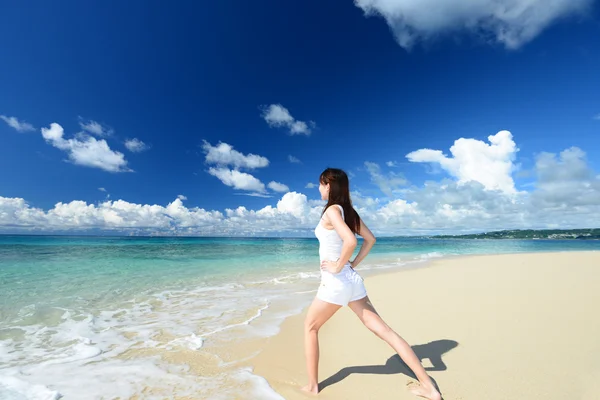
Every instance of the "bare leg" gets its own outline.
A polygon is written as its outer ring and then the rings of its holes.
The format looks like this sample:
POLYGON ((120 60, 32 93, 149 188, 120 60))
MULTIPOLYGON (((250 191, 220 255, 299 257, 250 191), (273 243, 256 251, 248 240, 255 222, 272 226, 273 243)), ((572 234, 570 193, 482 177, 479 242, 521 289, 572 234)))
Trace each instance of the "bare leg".
POLYGON ((386 324, 377 313, 369 299, 365 298, 349 303, 349 306, 356 314, 366 327, 391 346, 414 373, 421 384, 410 389, 413 394, 432 400, 440 400, 441 396, 430 377, 428 376, 419 359, 414 352, 409 344, 386 324))
POLYGON ((310 383, 301 389, 312 394, 318 394, 318 369, 319 353, 318 332, 320 328, 341 306, 325 302, 319 299, 315 298, 308 311, 305 321, 305 351, 308 377, 310 383))

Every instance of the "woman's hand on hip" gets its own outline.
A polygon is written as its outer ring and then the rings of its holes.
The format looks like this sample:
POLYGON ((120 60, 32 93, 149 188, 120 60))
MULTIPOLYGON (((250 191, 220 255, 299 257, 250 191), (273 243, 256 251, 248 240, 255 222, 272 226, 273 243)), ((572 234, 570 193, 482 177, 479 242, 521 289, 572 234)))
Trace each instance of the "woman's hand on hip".
POLYGON ((320 265, 321 270, 329 272, 334 274, 339 272, 338 263, 339 262, 335 261, 324 260, 322 261, 321 262, 321 267, 320 265))

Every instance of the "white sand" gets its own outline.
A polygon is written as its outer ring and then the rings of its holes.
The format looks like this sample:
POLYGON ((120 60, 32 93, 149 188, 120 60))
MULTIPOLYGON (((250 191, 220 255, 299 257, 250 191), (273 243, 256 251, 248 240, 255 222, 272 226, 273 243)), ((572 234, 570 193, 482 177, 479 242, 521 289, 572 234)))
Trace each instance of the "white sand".
MULTIPOLYGON (((433 263, 430 267, 391 273, 367 278, 366 283, 370 298, 383 319, 412 345, 447 400, 578 399, 600 399, 600 252, 558 253, 481 256, 445 259, 433 263)), ((317 397, 325 399, 415 399, 404 386, 413 379, 389 346, 367 330, 348 308, 342 308, 320 331, 321 355, 319 379, 327 385, 317 397)), ((252 361, 256 373, 266 378, 275 390, 287 399, 303 399, 311 397, 300 393, 297 388, 306 383, 303 343, 303 313, 285 321, 279 334, 269 339, 264 350, 252 361)))

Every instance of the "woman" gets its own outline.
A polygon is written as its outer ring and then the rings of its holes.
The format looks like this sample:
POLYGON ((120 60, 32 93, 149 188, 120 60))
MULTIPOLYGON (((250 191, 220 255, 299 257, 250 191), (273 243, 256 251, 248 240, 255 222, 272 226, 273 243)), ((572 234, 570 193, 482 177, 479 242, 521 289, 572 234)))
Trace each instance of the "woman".
POLYGON ((366 256, 375 242, 375 237, 353 208, 350 197, 348 177, 343 170, 328 168, 321 174, 319 189, 322 199, 327 201, 320 221, 315 230, 315 234, 319 241, 319 253, 321 262, 322 280, 316 296, 308 311, 305 323, 305 349, 309 384, 301 389, 312 394, 318 394, 318 363, 319 355, 318 332, 325 322, 342 306, 348 305, 366 327, 391 346, 414 373, 421 384, 410 389, 414 394, 433 400, 440 400, 441 396, 410 346, 382 320, 375 310, 367 295, 363 280, 354 270, 366 256), (349 261, 357 244, 356 233, 364 237, 364 242, 354 260, 349 261))

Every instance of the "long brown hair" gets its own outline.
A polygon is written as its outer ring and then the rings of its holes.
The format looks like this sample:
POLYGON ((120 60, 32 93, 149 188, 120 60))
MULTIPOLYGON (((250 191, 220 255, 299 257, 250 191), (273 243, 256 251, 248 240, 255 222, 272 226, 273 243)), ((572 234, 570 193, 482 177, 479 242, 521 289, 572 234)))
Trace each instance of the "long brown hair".
POLYGON ((323 210, 322 215, 323 215, 329 206, 336 204, 341 205, 344 211, 344 220, 353 233, 360 234, 360 217, 353 207, 350 196, 349 185, 349 180, 347 175, 343 170, 334 168, 327 168, 320 176, 320 182, 325 185, 330 184, 329 196, 328 201, 323 210))

